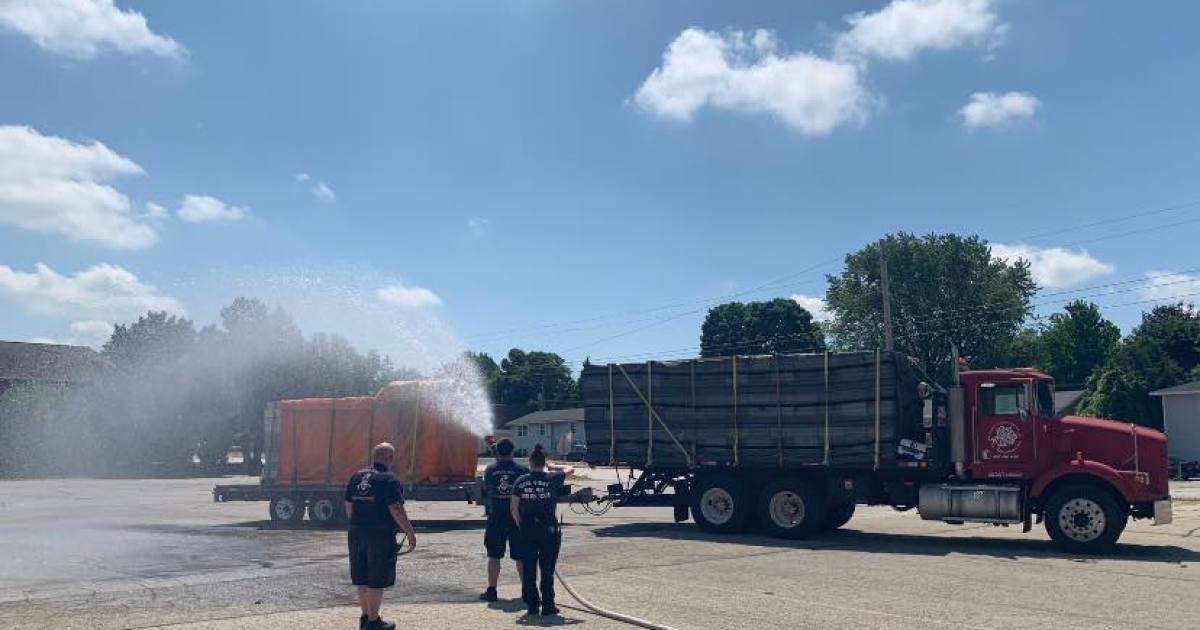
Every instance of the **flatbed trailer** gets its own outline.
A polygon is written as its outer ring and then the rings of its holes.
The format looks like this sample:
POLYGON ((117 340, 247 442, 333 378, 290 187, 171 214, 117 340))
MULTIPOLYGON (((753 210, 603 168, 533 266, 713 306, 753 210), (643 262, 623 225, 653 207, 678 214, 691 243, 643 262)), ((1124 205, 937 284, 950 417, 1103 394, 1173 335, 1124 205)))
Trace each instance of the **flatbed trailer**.
MULTIPOLYGON (((253 501, 258 502, 269 502, 270 520, 283 523, 301 521, 307 513, 309 520, 322 524, 344 524, 345 516, 343 505, 345 486, 324 485, 316 486, 302 485, 250 484, 216 485, 212 491, 213 502, 253 501)), ((426 501, 464 501, 470 504, 482 504, 482 485, 476 480, 462 482, 407 484, 403 488, 405 500, 426 501)))

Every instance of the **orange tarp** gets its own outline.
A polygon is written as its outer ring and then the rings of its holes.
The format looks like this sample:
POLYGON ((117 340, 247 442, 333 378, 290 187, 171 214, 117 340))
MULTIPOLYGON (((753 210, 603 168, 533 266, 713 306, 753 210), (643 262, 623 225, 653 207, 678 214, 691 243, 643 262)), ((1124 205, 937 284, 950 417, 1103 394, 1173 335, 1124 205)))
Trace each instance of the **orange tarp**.
POLYGON ((478 438, 440 411, 435 395, 436 382, 409 381, 389 384, 374 397, 330 398, 281 401, 279 405, 280 425, 277 483, 291 485, 340 485, 369 462, 371 446, 380 442, 391 442, 397 449, 393 470, 405 483, 440 483, 474 480, 478 458, 478 438))

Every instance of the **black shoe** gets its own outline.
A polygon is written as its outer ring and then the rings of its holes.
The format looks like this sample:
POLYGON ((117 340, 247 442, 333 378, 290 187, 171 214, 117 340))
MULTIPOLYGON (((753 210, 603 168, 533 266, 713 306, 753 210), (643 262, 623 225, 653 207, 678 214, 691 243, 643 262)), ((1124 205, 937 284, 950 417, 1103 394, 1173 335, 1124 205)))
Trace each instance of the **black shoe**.
POLYGON ((376 620, 368 621, 365 627, 368 630, 395 630, 396 627, 394 623, 384 621, 382 618, 377 618, 376 620))
POLYGON ((497 589, 493 587, 488 587, 484 592, 484 593, 480 595, 479 600, 486 602, 494 602, 498 601, 497 589))
POLYGON ((365 630, 368 622, 368 618, 366 614, 362 614, 360 617, 359 630, 365 630))
POLYGON ((559 609, 552 603, 543 603, 541 607, 541 616, 553 616, 559 614, 559 609))

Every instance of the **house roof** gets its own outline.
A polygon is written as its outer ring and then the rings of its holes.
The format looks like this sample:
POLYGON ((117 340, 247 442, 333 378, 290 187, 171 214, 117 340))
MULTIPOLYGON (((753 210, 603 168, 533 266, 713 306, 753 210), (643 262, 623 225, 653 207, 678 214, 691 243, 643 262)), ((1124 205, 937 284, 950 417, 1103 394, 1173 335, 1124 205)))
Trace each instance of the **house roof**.
POLYGON ((1150 396, 1164 396, 1171 395, 1194 394, 1200 393, 1200 380, 1150 392, 1150 396))
POLYGON ((1071 410, 1078 403, 1085 393, 1085 390, 1054 390, 1054 409, 1056 414, 1062 414, 1071 410))
POLYGON ((65 345, 0 341, 0 380, 29 381, 41 381, 63 383, 91 380, 103 369, 104 361, 98 353, 88 347, 65 345))
POLYGON ((519 417, 509 422, 504 426, 509 427, 534 423, 547 423, 580 422, 584 420, 584 408, 572 408, 570 409, 548 410, 538 411, 519 417))

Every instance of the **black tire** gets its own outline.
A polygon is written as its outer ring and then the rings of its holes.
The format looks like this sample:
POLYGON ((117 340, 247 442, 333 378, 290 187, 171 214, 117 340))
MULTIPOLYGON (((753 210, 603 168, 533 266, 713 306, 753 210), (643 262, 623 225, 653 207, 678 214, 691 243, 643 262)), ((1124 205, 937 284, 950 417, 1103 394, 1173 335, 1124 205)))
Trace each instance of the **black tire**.
POLYGON ((339 502, 330 497, 317 496, 312 498, 308 506, 308 515, 310 520, 318 524, 325 526, 329 526, 337 524, 340 520, 339 515, 344 516, 344 510, 339 502))
POLYGON ((856 505, 852 503, 841 504, 833 503, 828 505, 825 527, 826 530, 835 530, 847 524, 855 513, 856 505))
POLYGON ((753 508, 751 496, 741 481, 730 475, 706 475, 697 479, 690 492, 692 517, 702 530, 715 533, 734 533, 744 530, 750 518, 753 508))
POLYGON ((301 497, 294 495, 282 495, 271 499, 269 506, 269 512, 271 520, 280 523, 293 523, 301 521, 304 515, 304 502, 301 497))
POLYGON ((815 485, 795 478, 781 478, 768 483, 760 494, 758 508, 759 523, 765 532, 776 537, 792 539, 806 538, 823 530, 826 524, 827 512, 826 506, 820 491, 815 485))
POLYGON ((1107 489, 1089 484, 1071 484, 1056 490, 1047 501, 1044 521, 1048 534, 1060 548, 1073 553, 1088 554, 1104 553, 1114 546, 1128 522, 1128 514, 1123 505, 1107 489))

